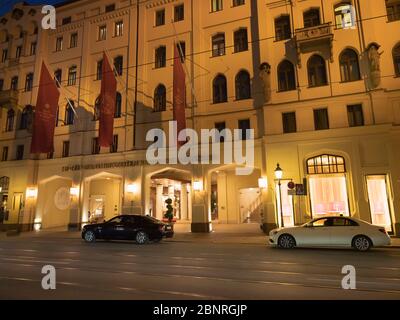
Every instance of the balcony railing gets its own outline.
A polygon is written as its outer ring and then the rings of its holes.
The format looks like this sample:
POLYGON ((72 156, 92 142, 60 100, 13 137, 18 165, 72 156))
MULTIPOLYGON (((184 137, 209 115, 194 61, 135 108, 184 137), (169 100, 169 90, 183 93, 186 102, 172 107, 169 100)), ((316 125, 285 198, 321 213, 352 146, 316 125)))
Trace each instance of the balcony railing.
POLYGON ((296 41, 299 43, 316 42, 314 41, 325 40, 331 40, 333 39, 333 35, 331 23, 325 23, 327 24, 322 24, 317 26, 299 29, 296 29, 295 34, 296 41))
POLYGON ((12 90, 6 90, 4 91, 0 91, 0 106, 3 107, 13 106, 17 105, 18 101, 18 91, 12 90))

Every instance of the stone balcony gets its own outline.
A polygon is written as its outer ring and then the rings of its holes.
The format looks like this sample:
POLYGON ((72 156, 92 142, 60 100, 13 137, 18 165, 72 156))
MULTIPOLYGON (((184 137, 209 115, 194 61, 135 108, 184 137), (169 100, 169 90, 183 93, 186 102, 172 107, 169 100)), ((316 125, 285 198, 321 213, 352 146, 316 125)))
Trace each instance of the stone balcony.
POLYGON ((0 107, 7 107, 7 108, 11 107, 15 107, 18 103, 18 91, 12 90, 7 90, 3 91, 0 91, 0 107))
POLYGON ((326 46, 330 49, 331 53, 331 60, 333 57, 332 53, 333 39, 334 38, 333 29, 331 23, 326 23, 320 25, 306 28, 296 29, 294 38, 296 45, 298 55, 299 59, 299 65, 301 65, 300 53, 305 52, 309 52, 313 51, 322 46, 326 46))

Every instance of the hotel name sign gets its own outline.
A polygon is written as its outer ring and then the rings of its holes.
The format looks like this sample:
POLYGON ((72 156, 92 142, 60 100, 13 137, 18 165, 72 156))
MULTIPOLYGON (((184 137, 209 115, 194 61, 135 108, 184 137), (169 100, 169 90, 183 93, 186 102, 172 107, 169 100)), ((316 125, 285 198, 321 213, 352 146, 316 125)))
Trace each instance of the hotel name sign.
POLYGON ((107 169, 117 168, 132 167, 136 167, 146 165, 148 164, 146 160, 136 160, 134 161, 124 161, 116 162, 102 163, 98 163, 79 165, 81 164, 66 166, 62 167, 62 172, 77 171, 86 170, 107 169))

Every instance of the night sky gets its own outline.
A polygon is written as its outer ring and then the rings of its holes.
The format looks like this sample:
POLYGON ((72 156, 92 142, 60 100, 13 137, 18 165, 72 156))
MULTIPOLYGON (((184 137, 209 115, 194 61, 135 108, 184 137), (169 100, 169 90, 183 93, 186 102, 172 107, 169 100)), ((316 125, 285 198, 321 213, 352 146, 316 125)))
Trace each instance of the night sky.
MULTIPOLYGON (((23 0, 0 0, 0 16, 1 16, 8 12, 12 8, 14 4, 19 2, 23 2, 23 0)), ((24 2, 27 2, 31 4, 54 4, 66 1, 64 0, 28 0, 24 2)))

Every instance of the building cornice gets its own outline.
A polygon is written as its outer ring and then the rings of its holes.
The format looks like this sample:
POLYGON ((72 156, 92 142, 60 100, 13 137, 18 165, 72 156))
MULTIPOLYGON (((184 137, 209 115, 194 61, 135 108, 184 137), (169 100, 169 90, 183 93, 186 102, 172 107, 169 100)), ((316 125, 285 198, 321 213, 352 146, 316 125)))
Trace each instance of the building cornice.
POLYGON ((146 4, 146 9, 149 9, 158 7, 166 5, 172 3, 177 2, 177 0, 160 0, 158 1, 150 1, 150 3, 146 4))

